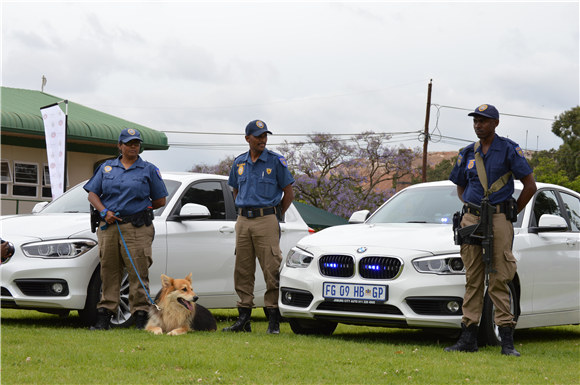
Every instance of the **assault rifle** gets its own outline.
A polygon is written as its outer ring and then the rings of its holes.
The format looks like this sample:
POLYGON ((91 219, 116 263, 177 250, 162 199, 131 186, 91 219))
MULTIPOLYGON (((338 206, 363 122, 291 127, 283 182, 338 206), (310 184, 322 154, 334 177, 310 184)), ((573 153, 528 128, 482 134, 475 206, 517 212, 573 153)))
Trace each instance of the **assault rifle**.
POLYGON ((495 272, 492 265, 493 255, 493 215, 495 212, 495 206, 491 205, 487 197, 485 197, 482 201, 480 209, 479 222, 471 234, 471 239, 478 240, 481 242, 482 252, 482 257, 485 267, 486 286, 489 286, 489 274, 495 272))

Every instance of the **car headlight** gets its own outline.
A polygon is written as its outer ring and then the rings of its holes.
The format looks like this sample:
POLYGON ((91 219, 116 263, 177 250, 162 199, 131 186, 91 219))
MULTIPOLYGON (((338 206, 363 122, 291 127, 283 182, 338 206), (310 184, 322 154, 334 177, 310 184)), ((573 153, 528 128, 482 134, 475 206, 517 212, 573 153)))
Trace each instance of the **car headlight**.
POLYGON ((307 252, 294 246, 289 252, 286 258, 286 266, 293 268, 305 268, 309 266, 313 259, 313 254, 307 252))
POLYGON ((413 260, 413 265, 418 272, 422 273, 445 274, 464 274, 465 270, 463 262, 460 256, 449 256, 445 257, 439 256, 434 257, 426 257, 413 260))
POLYGON ((96 241, 88 239, 78 239, 70 240, 58 240, 37 242, 26 244, 21 247, 24 253, 27 257, 42 258, 75 258, 84 254, 97 245, 96 241))

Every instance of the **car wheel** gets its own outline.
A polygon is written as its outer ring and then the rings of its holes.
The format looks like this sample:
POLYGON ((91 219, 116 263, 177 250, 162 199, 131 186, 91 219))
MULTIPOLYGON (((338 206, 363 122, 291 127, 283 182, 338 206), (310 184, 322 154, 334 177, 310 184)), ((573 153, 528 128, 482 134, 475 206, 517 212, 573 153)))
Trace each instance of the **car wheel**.
MULTIPOLYGON (((499 329, 494 320, 494 313, 495 307, 488 293, 486 292, 479 330, 479 344, 483 346, 487 345, 494 346, 499 345, 501 341, 499 334, 499 329)), ((516 291, 513 282, 509 282, 508 286, 510 302, 510 310, 515 316, 516 322, 519 315, 518 312, 519 307, 517 303, 516 291)))
MULTIPOLYGON (((94 324, 96 322, 97 312, 96 308, 101 296, 102 291, 101 287, 102 283, 100 276, 100 264, 95 270, 88 286, 87 295, 84 309, 79 311, 79 315, 83 323, 89 326, 94 324)), ((120 301, 118 310, 111 320, 111 325, 114 327, 128 327, 133 324, 129 306, 129 280, 127 272, 125 271, 122 278, 120 293, 120 301)))
POLYGON ((290 318, 292 319, 288 319, 291 329, 295 334, 310 335, 331 335, 335 330, 338 323, 329 321, 308 319, 295 319, 290 318))
POLYGON ((111 322, 112 327, 125 328, 130 326, 133 324, 133 320, 131 316, 129 301, 129 279, 127 271, 124 271, 121 282, 120 293, 120 300, 118 310, 116 314, 112 317, 111 322))

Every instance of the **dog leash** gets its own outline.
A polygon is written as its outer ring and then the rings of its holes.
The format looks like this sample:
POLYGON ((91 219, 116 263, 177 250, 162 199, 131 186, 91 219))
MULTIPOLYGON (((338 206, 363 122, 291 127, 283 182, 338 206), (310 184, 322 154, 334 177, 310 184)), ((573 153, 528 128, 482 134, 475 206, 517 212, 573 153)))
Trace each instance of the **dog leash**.
POLYGON ((162 309, 152 300, 152 299, 138 272, 130 253, 123 236, 119 225, 117 221, 115 221, 116 224, 124 246, 130 261, 137 276, 149 300, 151 305, 155 306, 158 311, 162 309))

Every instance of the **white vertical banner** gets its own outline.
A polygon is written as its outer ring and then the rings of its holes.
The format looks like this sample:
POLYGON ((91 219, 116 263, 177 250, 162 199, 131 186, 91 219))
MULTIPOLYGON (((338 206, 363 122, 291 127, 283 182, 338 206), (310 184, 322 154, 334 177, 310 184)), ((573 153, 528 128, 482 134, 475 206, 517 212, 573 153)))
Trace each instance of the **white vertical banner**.
POLYGON ((51 187, 52 197, 54 200, 64 193, 65 185, 65 165, 66 143, 66 116, 58 104, 40 108, 44 124, 48 163, 51 187))

